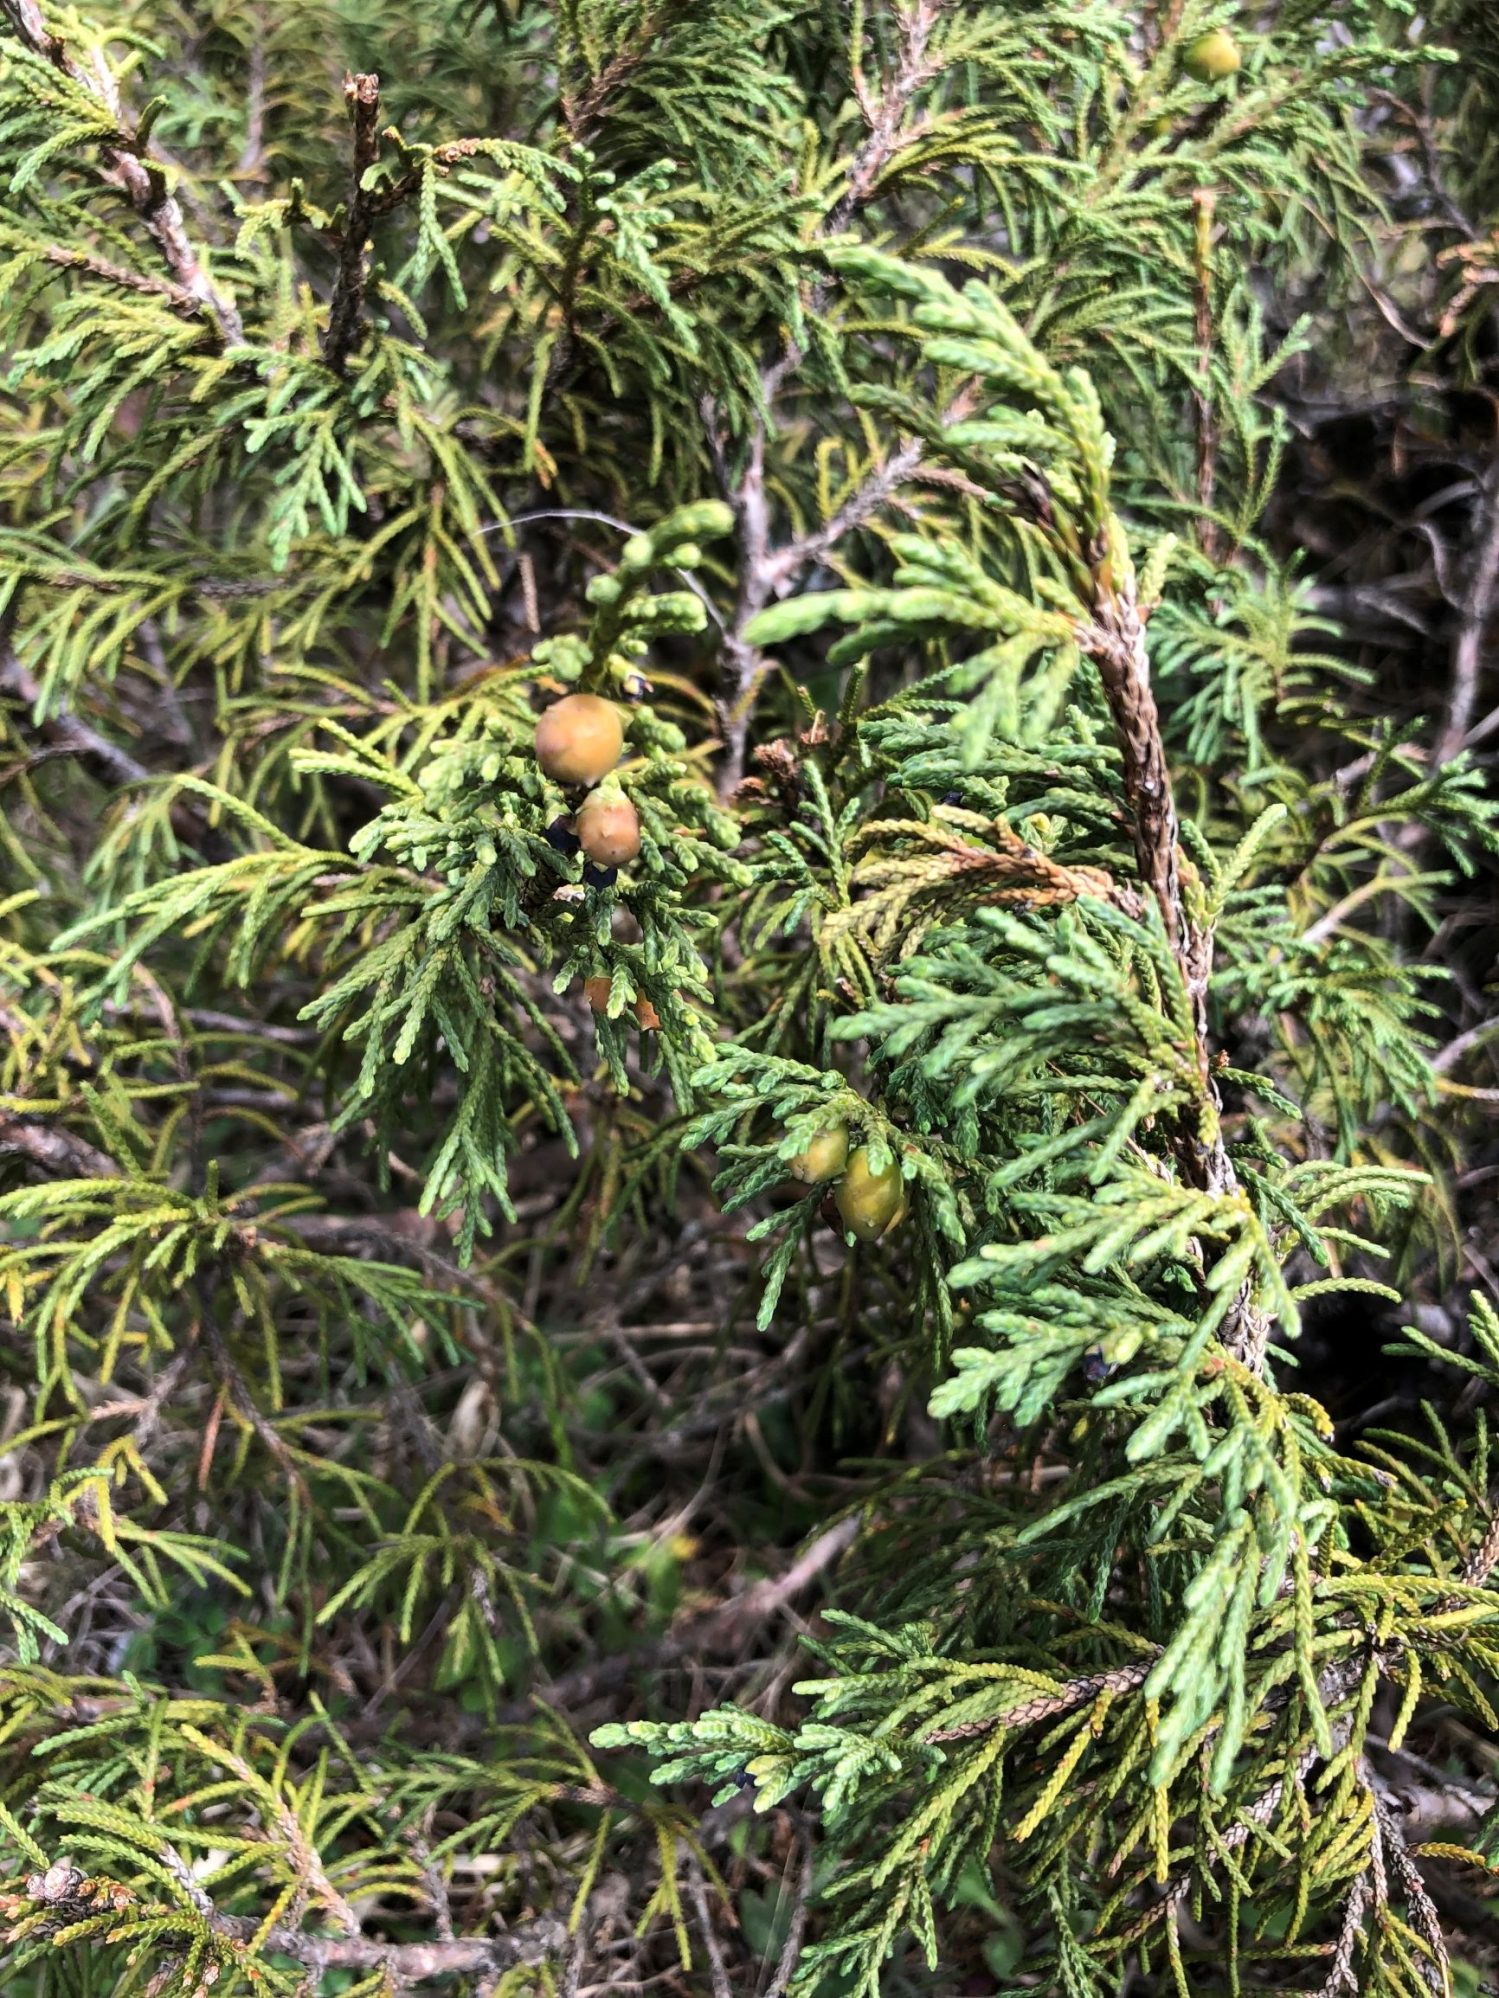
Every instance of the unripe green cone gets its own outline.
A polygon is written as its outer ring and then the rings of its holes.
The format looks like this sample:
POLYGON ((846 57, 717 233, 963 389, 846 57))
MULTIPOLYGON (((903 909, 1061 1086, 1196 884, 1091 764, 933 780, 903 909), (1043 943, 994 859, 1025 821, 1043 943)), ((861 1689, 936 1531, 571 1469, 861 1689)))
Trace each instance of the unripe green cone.
POLYGON ((905 1216, 907 1205, 899 1164, 892 1157, 880 1172, 871 1170, 868 1147, 860 1146, 849 1157, 845 1173, 835 1189, 835 1200, 845 1227, 862 1242, 875 1242, 893 1230, 905 1216))
POLYGON ((1237 72, 1241 65, 1241 56, 1237 43, 1227 30, 1219 28, 1208 31, 1194 40, 1188 47, 1183 57, 1183 66, 1189 76, 1200 83, 1216 83, 1237 72))
POLYGON ((804 1149, 790 1160, 789 1169, 793 1178, 805 1184, 818 1184, 837 1177, 844 1170, 848 1160, 847 1131, 841 1126, 831 1126, 818 1132, 804 1149))

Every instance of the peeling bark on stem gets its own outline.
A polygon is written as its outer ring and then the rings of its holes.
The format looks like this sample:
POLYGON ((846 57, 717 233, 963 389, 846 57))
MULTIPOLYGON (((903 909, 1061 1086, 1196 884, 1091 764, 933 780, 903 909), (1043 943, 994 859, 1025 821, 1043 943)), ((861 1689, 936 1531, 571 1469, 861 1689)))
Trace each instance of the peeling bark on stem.
MULTIPOLYGON (((1219 1099, 1211 1074, 1207 1032, 1207 997, 1212 965, 1212 933, 1192 920, 1183 898, 1178 822, 1150 674, 1144 624, 1132 593, 1100 589, 1092 625, 1081 633, 1082 645, 1097 665, 1123 760, 1125 788, 1140 879, 1160 907, 1167 938, 1180 967, 1191 1009, 1198 1102, 1182 1121, 1176 1148, 1180 1169, 1190 1184, 1213 1194, 1233 1194, 1239 1185, 1222 1136, 1219 1099)), ((1263 1368, 1269 1327, 1245 1287, 1239 1294, 1222 1329, 1222 1342, 1235 1357, 1258 1374, 1263 1368)))
MULTIPOLYGON (((290 1923, 276 1924, 261 1939, 262 1950, 291 1958, 310 1972, 318 1989, 332 1969, 380 1971, 394 1988, 459 1976, 494 1975, 519 1966, 538 1966, 561 1953, 568 1943, 568 1927, 559 1917, 545 1915, 496 1936, 395 1944, 367 1938, 355 1931, 344 1935, 309 1933, 290 1923)), ((229 1945, 247 1945, 262 1927, 255 1917, 230 1915, 219 1910, 174 1846, 166 1844, 160 1849, 160 1862, 175 1878, 203 1922, 229 1945)), ((33 1877, 27 1895, 61 1923, 98 1911, 78 1894, 85 1876, 72 1870, 33 1877)))
POLYGON ((349 355, 360 337, 369 271, 367 251, 372 204, 362 180, 379 155, 379 77, 374 73, 360 73, 345 78, 344 91, 353 127, 353 154, 350 189, 341 237, 339 265, 322 346, 323 359, 336 373, 343 373, 349 355))

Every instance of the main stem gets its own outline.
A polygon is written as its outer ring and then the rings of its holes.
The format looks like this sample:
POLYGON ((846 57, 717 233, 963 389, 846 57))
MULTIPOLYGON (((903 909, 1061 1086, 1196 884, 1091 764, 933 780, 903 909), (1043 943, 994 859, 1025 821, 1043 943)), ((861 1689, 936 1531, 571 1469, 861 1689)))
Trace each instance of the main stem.
MULTIPOLYGON (((1124 784, 1140 878, 1159 906, 1169 944, 1180 968, 1191 1010, 1196 1101, 1178 1126, 1175 1151, 1184 1179, 1202 1191, 1222 1195, 1238 1191, 1238 1180, 1223 1138, 1220 1105, 1210 1066, 1207 1003, 1213 951, 1212 932, 1190 916, 1183 899, 1178 819, 1150 674, 1145 629, 1133 592, 1100 588, 1085 646, 1097 665, 1123 760, 1124 784)), ((1223 1342, 1237 1359, 1257 1373, 1263 1369, 1269 1327, 1245 1286, 1240 1292, 1223 1330, 1223 1342)))

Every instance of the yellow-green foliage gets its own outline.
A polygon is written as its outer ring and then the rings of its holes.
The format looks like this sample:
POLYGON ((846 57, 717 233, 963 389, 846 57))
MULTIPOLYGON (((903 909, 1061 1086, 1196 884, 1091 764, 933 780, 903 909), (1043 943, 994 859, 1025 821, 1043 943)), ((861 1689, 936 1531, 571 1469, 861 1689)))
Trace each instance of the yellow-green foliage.
MULTIPOLYGON (((1257 534, 1285 443, 1266 385, 1308 333, 1266 336, 1264 296, 1316 269, 1335 298, 1379 215, 1359 120, 1438 57, 1374 0, 1287 4, 754 0, 0 1, 0 659, 7 822, 0 844, 0 1296, 6 1316, 0 1541, 0 1947, 23 1998, 392 1991, 432 1978, 490 1997, 629 1984, 705 1992, 950 1990, 978 1964, 1054 1993, 1450 1989, 1442 1925, 1365 1753, 1436 1705, 1488 1730, 1496 1656, 1486 1413, 1472 1393, 1354 1448, 1293 1364, 1306 1307, 1333 1293, 1398 1306, 1401 1243, 1436 1238, 1453 1136, 1429 1037, 1439 990, 1410 943, 1497 839, 1479 775, 1359 708, 1365 682, 1257 534), (696 1642, 766 1657, 767 1628, 697 1605, 809 1535, 822 1560, 858 1538, 811 1669, 682 1690, 696 1642), (617 702, 641 852, 616 873, 578 855, 571 789, 537 763, 536 716, 569 690, 617 702), (837 1225, 846 1160, 903 1184, 889 1229, 837 1225), (1241 66, 1205 87, 1183 56, 1231 18, 1241 66), (814 1185, 794 1165, 831 1128, 847 1143, 814 1185)), ((1483 1305, 1458 1353, 1409 1332, 1403 1355, 1499 1387, 1499 1324, 1483 1305)))

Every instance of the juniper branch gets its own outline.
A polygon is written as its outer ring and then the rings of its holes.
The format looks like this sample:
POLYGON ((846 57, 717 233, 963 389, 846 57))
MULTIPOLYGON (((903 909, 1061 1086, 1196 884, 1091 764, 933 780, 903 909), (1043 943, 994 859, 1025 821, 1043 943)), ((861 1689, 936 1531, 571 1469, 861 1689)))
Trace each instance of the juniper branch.
POLYGON ((1336 1998, 1343 1992, 1357 1993, 1358 1982, 1354 1964, 1363 1929, 1363 1917, 1369 1901, 1371 1892, 1367 1873, 1360 1873, 1355 1879, 1346 1900, 1343 1918, 1330 1972, 1319 1991, 1318 1998, 1336 1998))
MULTIPOLYGON (((103 782, 120 787, 147 782, 151 773, 125 750, 65 710, 54 709, 38 724, 43 740, 73 756, 103 782)), ((23 704, 34 715, 42 699, 42 688, 16 654, 8 639, 0 639, 0 695, 9 695, 23 704)))
POLYGON ((944 0, 915 0, 902 20, 903 35, 897 64, 877 105, 872 104, 857 71, 853 84, 870 133, 851 163, 846 191, 827 216, 825 234, 836 236, 846 228, 854 213, 873 197, 883 171, 899 148, 901 130, 907 110, 920 89, 937 74, 941 64, 929 53, 930 37, 944 9, 944 0))
POLYGON ((117 188, 135 210, 160 249, 176 287, 210 317, 226 347, 243 343, 243 326, 236 305, 209 279, 200 255, 188 234, 180 205, 168 188, 164 169, 125 123, 122 107, 112 79, 103 67, 88 70, 74 60, 62 39, 48 30, 37 0, 0 0, 0 6, 20 41, 101 103, 118 128, 118 138, 102 147, 105 181, 117 188))
POLYGON ((1478 695, 1479 677, 1490 622, 1499 603, 1499 460, 1495 461, 1481 487, 1478 540, 1460 610, 1460 618, 1452 656, 1452 685, 1444 725, 1432 754, 1438 766, 1458 753, 1468 740, 1478 695))
POLYGON ((201 311, 201 302, 188 290, 170 279, 136 272, 114 264, 92 253, 51 245, 46 252, 47 260, 60 267, 83 270, 105 282, 146 295, 162 297, 177 311, 190 315, 201 311))
MULTIPOLYGON (((1189 998, 1193 1023, 1197 1105, 1179 1124, 1177 1149, 1183 1172, 1191 1184, 1219 1195, 1236 1191, 1238 1182, 1223 1136, 1220 1105, 1210 1066, 1207 1002, 1213 955, 1212 931, 1196 923, 1184 904, 1177 812, 1151 678, 1144 622, 1130 587, 1112 587, 1103 564, 1097 570, 1093 626, 1082 633, 1083 643, 1098 667, 1123 762, 1124 785, 1141 881, 1156 901, 1189 998)), ((1223 1344, 1256 1374, 1263 1368, 1269 1323, 1254 1305, 1246 1283, 1223 1328, 1223 1344)))
MULTIPOLYGON (((725 750, 720 770, 720 791, 730 793, 743 778, 750 719, 765 660, 742 636, 750 621, 799 573, 891 499, 920 466, 924 453, 919 442, 906 442, 872 474, 821 531, 777 550, 772 549, 764 461, 768 425, 780 387, 804 358, 799 342, 788 338, 781 354, 761 378, 764 415, 755 425, 745 470, 737 482, 728 476, 708 404, 703 412, 722 492, 739 515, 742 555, 739 591, 732 623, 724 641, 724 684, 719 703, 725 750)), ((828 212, 816 234, 824 238, 842 234, 854 214, 874 196, 880 176, 896 150, 903 120, 913 98, 938 71, 927 53, 932 32, 943 10, 944 0, 915 0, 902 19, 904 32, 900 58, 877 106, 870 102, 861 79, 854 86, 870 131, 851 164, 846 191, 828 212)), ((822 281, 812 287, 808 308, 817 311, 831 288, 822 281)))
POLYGON ((349 194, 341 233, 339 264, 322 347, 323 359, 336 373, 343 373, 350 352, 360 336, 369 271, 367 250, 373 207, 363 179, 379 158, 379 77, 372 73, 359 73, 345 78, 344 91, 353 130, 353 154, 349 194))
POLYGON ((43 1123, 20 1114, 0 1115, 0 1155, 8 1154, 24 1158, 28 1163, 50 1177, 96 1179, 118 1177, 120 1168, 108 1156, 54 1121, 43 1123))
POLYGON ((722 1948, 714 1929, 701 1865, 695 1856, 689 1859, 687 1870, 688 1891, 708 1959, 713 1998, 734 1998, 722 1948))
MULTIPOLYGON (((264 1949, 288 1957, 312 1973, 314 1985, 318 1987, 330 1971, 359 1970, 383 1973, 397 1988, 448 1977, 492 1975, 519 1966, 535 1967, 561 1952, 567 1941, 567 1925, 555 1916, 542 1916, 495 1937, 477 1937, 418 1943, 389 1943, 358 1935, 324 1935, 278 1923, 264 1938, 264 1949)), ((257 1918, 233 1916, 219 1910, 171 1845, 161 1848, 161 1860, 177 1878, 204 1922, 216 1935, 233 1944, 249 1943, 261 1926, 257 1918)))

